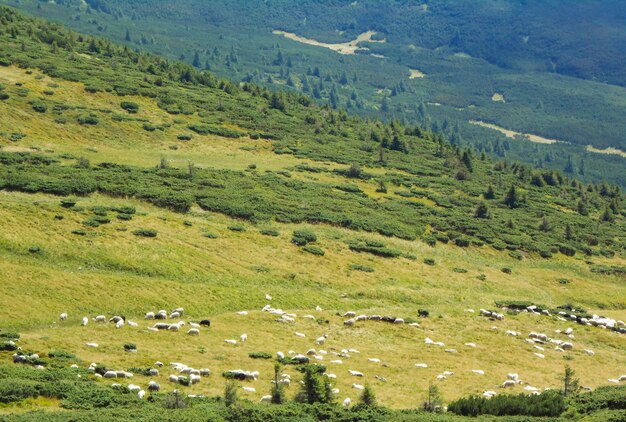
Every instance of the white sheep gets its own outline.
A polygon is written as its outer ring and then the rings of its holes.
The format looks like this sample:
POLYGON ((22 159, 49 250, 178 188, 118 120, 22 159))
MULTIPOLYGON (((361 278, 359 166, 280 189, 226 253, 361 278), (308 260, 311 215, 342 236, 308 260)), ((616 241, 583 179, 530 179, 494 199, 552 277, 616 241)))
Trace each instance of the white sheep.
POLYGON ((244 386, 241 388, 245 391, 250 392, 256 392, 256 389, 254 387, 250 387, 244 386))
POLYGON ((349 374, 358 377, 363 377, 364 375, 363 373, 358 371, 352 370, 348 370, 349 374))
POLYGON ((356 384, 352 384, 352 387, 353 389, 362 390, 364 389, 364 386, 362 385, 356 384))
POLYGON ((145 319, 155 319, 155 313, 153 312, 147 312, 145 316, 145 319))
POLYGON ((88 317, 83 317, 82 320, 81 324, 82 326, 86 326, 87 325, 89 321, 88 317))
POLYGON ((482 370, 473 370, 471 371, 475 374, 481 375, 484 375, 485 372, 482 370))
POLYGON ((59 318, 62 322, 63 321, 67 320, 68 316, 68 314, 66 313, 61 313, 59 318))
POLYGON ((414 365, 416 366, 414 367, 422 368, 426 368, 429 366, 425 363, 418 363, 414 365))
POLYGON ((245 333, 240 336, 240 341, 242 342, 246 342, 248 337, 247 338, 247 333, 246 335, 245 333))
POLYGON ((261 397, 260 402, 271 403, 272 399, 272 396, 270 395, 264 395, 266 396, 262 396, 262 399, 261 397))
POLYGON ((120 320, 118 321, 117 321, 115 325, 117 330, 118 329, 119 329, 123 327, 124 325, 124 320, 120 320))
POLYGON ((91 343, 86 343, 86 345, 87 347, 96 348, 98 347, 98 344, 97 343, 89 342, 91 343))
POLYGON ((228 339, 224 340, 224 342, 232 345, 236 345, 237 343, 237 341, 233 339, 228 339))
POLYGON ((97 315, 94 319, 93 317, 93 321, 97 323, 105 323, 106 321, 106 316, 104 315, 97 315))
POLYGON ((295 332, 295 335, 302 338, 306 337, 305 334, 299 332, 295 332))
POLYGON ((187 335, 198 336, 200 333, 199 329, 195 328, 192 328, 187 331, 187 335))
POLYGON ((348 397, 349 398, 345 398, 342 404, 343 407, 347 408, 349 407, 351 403, 351 399, 348 397))

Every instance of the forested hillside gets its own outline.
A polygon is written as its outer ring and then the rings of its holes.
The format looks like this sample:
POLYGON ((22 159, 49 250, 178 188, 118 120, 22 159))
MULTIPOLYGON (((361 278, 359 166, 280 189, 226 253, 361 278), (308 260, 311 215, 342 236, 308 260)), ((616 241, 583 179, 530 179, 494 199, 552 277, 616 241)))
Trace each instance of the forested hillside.
POLYGON ((251 82, 274 89, 288 89, 311 95, 316 101, 347 109, 351 113, 399 120, 443 133, 451 142, 462 147, 470 145, 498 159, 506 158, 560 171, 587 181, 606 181, 626 187, 624 172, 626 147, 624 143, 626 103, 626 89, 622 86, 624 47, 623 6, 621 2, 535 2, 489 1, 468 3, 452 1, 415 2, 235 2, 186 0, 182 2, 102 1, 45 3, 27 0, 3 2, 66 24, 83 31, 108 37, 133 47, 145 49, 178 59, 237 81, 251 82), (354 54, 340 54, 330 49, 285 38, 273 30, 280 30, 326 44, 347 43, 366 31, 375 31, 373 42, 362 41, 354 54), (505 133, 475 122, 491 123, 512 132, 505 133))

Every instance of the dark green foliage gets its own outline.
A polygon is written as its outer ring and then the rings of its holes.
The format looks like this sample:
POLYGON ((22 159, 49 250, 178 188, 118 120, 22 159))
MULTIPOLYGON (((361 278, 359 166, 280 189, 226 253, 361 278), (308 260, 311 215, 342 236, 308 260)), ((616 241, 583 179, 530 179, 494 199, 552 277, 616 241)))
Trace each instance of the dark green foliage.
POLYGON ((306 403, 310 404, 321 403, 328 403, 332 402, 332 393, 327 389, 328 378, 320 376, 318 369, 313 365, 305 365, 304 370, 303 383, 300 390, 296 396, 295 400, 300 403, 306 403))
POLYGON ((353 241, 349 243, 349 247, 351 251, 358 252, 369 253, 378 256, 388 258, 396 258, 401 256, 403 252, 390 248, 386 247, 382 244, 373 242, 362 241, 353 241))
POLYGON ((249 357, 253 359, 272 359, 273 357, 274 356, 270 353, 262 352, 252 352, 248 354, 249 357))
POLYGON ((120 220, 127 221, 129 221, 133 219, 133 214, 124 214, 120 213, 122 214, 118 214, 116 218, 120 220))
POLYGON ((157 237, 157 231, 152 229, 138 229, 132 232, 135 236, 153 238, 157 237))
POLYGON ((362 406, 372 407, 377 405, 375 393, 369 385, 370 384, 366 384, 360 396, 359 397, 359 404, 364 405, 362 406))
POLYGON ((205 124, 196 124, 188 126, 188 128, 193 131, 201 135, 214 135, 229 138, 240 138, 247 135, 246 133, 231 129, 213 125, 205 124))
POLYGON ((276 237, 280 235, 280 233, 278 230, 274 229, 264 229, 260 230, 260 232, 262 235, 267 236, 276 237))
POLYGON ((47 111, 47 107, 46 104, 41 101, 34 101, 30 103, 33 110, 39 113, 44 113, 47 111))
POLYGON ((20 339, 20 335, 19 333, 11 332, 0 332, 0 339, 3 339, 16 340, 20 339))
POLYGON ((55 359, 62 359, 71 360, 76 358, 76 355, 73 354, 69 352, 62 350, 55 350, 57 351, 52 351, 48 353, 48 357, 55 359))
POLYGON ((209 232, 206 232, 202 234, 204 238, 205 237, 211 239, 217 239, 219 236, 217 234, 209 232))
POLYGON ((487 206, 484 202, 481 202, 477 207, 474 213, 474 217, 477 218, 486 219, 490 218, 490 214, 489 210, 487 206))
POLYGON ((351 264, 349 268, 352 270, 370 273, 372 273, 375 271, 373 267, 372 269, 371 267, 358 264, 351 264))
POLYGON ((238 401, 237 384, 232 381, 228 381, 225 383, 224 396, 224 401, 226 406, 229 407, 236 403, 238 401))
POLYGON ((13 351, 17 350, 18 346, 12 341, 2 341, 4 342, 0 342, 0 351, 13 351))
POLYGON ((301 249, 304 251, 317 256, 324 256, 325 254, 324 250, 317 246, 313 245, 306 245, 301 249))
POLYGON ((510 274, 512 273, 512 269, 508 267, 503 267, 501 270, 502 272, 506 274, 510 274))
POLYGON ((31 254, 35 254, 41 252, 41 248, 38 246, 30 246, 28 250, 31 254))
POLYGON ((293 243, 299 246, 304 246, 309 243, 317 241, 317 237, 313 231, 306 229, 298 229, 293 232, 292 237, 292 243, 293 243))
POLYGON ((229 230, 235 232, 245 232, 246 230, 247 229, 243 226, 239 225, 232 225, 227 227, 228 229, 229 230))
POLYGON ((482 397, 472 396, 454 401, 448 405, 448 411, 459 415, 468 416, 488 415, 505 416, 513 416, 517 415, 539 417, 558 416, 565 411, 566 405, 562 395, 560 392, 552 390, 544 392, 539 395, 509 395, 503 394, 487 399, 482 397))
POLYGON ((125 110, 130 114, 134 114, 138 112, 139 110, 139 105, 134 102, 125 101, 121 102, 120 107, 125 110))
POLYGON ((137 350, 137 348, 136 344, 132 343, 125 343, 123 347, 125 351, 137 350))
POLYGON ((99 122, 99 118, 94 114, 82 114, 77 117, 77 120, 79 124, 84 125, 97 125, 99 122))
POLYGON ((193 136, 190 134, 181 134, 177 136, 177 139, 183 141, 188 141, 192 140, 193 136))
POLYGON ((424 258, 423 263, 430 266, 434 266, 436 263, 434 259, 430 258, 424 258))
POLYGON ((0 403, 8 403, 21 401, 27 398, 33 397, 37 397, 39 393, 40 384, 33 381, 18 379, 0 379, 0 403))

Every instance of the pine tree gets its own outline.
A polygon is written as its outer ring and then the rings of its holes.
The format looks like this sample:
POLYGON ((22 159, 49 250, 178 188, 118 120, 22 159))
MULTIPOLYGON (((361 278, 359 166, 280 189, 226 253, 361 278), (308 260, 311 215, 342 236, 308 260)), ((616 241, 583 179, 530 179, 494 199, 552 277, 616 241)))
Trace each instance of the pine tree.
POLYGON ((130 33, 128 29, 126 29, 125 40, 126 42, 130 42, 132 41, 130 33))
POLYGON ((564 235, 565 239, 569 241, 570 240, 572 239, 572 232, 570 224, 568 222, 565 227, 565 231, 564 235))
POLYGON ((484 194, 484 198, 488 200, 496 199, 495 198, 495 192, 492 185, 490 184, 487 189, 487 190, 484 194))
POLYGON ((194 55, 193 61, 192 64, 194 67, 199 68, 201 67, 201 63, 199 53, 196 51, 194 55))
POLYGON ((544 216, 541 223, 540 222, 539 229, 542 231, 547 232, 552 230, 552 226, 548 219, 544 216))
POLYGON ((471 158, 469 151, 465 150, 463 154, 461 160, 469 172, 473 172, 473 166, 471 158))
POLYGON ((477 207, 474 214, 474 218, 486 219, 490 218, 490 215, 489 210, 487 206, 484 202, 481 202, 477 207))
POLYGON ((575 375, 575 371, 566 365, 564 375, 562 379, 563 383, 563 395, 566 397, 578 394, 580 390, 579 379, 575 375))
POLYGON ((236 403, 238 399, 237 388, 237 384, 230 380, 225 383, 224 396, 224 401, 226 406, 229 407, 235 403, 236 403))
POLYGON ((612 222, 613 220, 613 216, 608 206, 606 207, 605 207, 604 211, 600 218, 602 222, 612 222))
POLYGON ((423 410, 430 412, 440 411, 442 403, 442 399, 439 390, 437 386, 431 383, 429 385, 426 399, 423 404, 423 410))
POLYGON ((504 202, 509 208, 517 208, 520 206, 520 202, 515 185, 512 185, 510 189, 505 197, 504 202))
POLYGON ((285 397, 283 384, 279 380, 281 369, 281 364, 277 361, 274 366, 274 379, 271 390, 271 395, 272 397, 271 402, 274 404, 281 404, 285 403, 286 399, 285 397))
POLYGON ((375 394, 371 388, 368 384, 366 384, 363 391, 360 396, 359 399, 359 403, 365 406, 370 407, 375 407, 376 405, 376 399, 375 394))

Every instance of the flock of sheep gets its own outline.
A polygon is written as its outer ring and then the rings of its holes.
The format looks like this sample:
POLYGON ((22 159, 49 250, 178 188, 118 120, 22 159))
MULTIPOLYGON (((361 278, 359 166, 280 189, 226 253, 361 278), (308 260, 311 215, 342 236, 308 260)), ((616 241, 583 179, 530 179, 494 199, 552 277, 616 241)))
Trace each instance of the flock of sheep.
MULTIPOLYGON (((199 336, 203 327, 210 327, 211 321, 207 319, 196 322, 182 320, 184 308, 177 308, 168 313, 164 310, 146 312, 144 320, 159 320, 154 325, 147 327, 147 331, 179 331, 188 324, 187 335, 199 336), (165 322, 168 320, 178 320, 175 322, 165 322)), ((356 348, 332 348, 328 350, 311 348, 302 354, 290 349, 286 354, 280 351, 276 352, 276 357, 280 359, 289 358, 291 362, 300 364, 327 360, 330 365, 341 365, 353 355, 360 353, 356 348)), ((534 356, 538 358, 545 358, 546 349, 553 344, 555 352, 562 353, 574 349, 574 335, 572 327, 562 330, 556 330, 556 334, 565 338, 560 339, 536 332, 530 332, 525 341, 532 345, 534 356)), ((208 368, 194 368, 179 362, 171 362, 168 381, 175 384, 190 385, 201 383, 202 378, 212 375, 208 368)), ((413 322, 407 324, 403 318, 388 316, 358 314, 352 310, 342 314, 344 327, 352 327, 364 321, 380 321, 400 325, 419 327, 419 323, 413 322)), ((581 324, 609 328, 615 331, 626 326, 623 322, 597 316, 584 320, 564 312, 556 317, 561 321, 575 321, 581 324)), ((499 387, 503 389, 524 384, 524 390, 532 394, 540 394, 542 390, 522 381, 517 373, 510 373, 499 387)), ((127 325, 135 328, 140 325, 121 316, 106 317, 102 314, 90 319, 95 323, 113 323, 118 330, 127 325)), ((260 373, 255 370, 232 369, 224 373, 225 377, 245 381, 257 381, 260 373)), ((288 324, 296 321, 298 315, 267 305, 261 311, 277 316, 276 321, 288 324)), ((93 362, 88 368, 95 376, 109 379, 132 378, 134 374, 122 370, 118 371, 108 370, 102 374, 95 373, 97 365, 93 362)), ((442 347, 445 353, 458 353, 456 348, 446 348, 443 342, 426 337, 424 342, 427 346, 442 347)), ((479 314, 495 321, 504 321, 504 315, 498 312, 480 309, 479 314)), ((147 393, 139 386, 130 384, 126 387, 141 399, 147 393)), ((157 360, 148 374, 152 377, 159 377, 159 369, 165 365, 157 360)), ((347 369, 347 375, 359 379, 365 378, 365 373, 355 369, 347 369)), ((225 339, 224 342, 234 345, 248 340, 247 334, 241 334, 238 339, 225 339)), ((151 392, 161 390, 158 381, 150 380, 146 389, 151 392)), ((292 385, 290 374, 281 374, 278 381, 286 386, 292 385)), ((329 335, 323 334, 312 341, 318 346, 323 346, 327 341, 329 335)), ((529 306, 526 312, 550 315, 548 311, 529 306)), ((445 371, 435 377, 442 381, 455 374, 451 371, 445 371)), ((620 383, 626 381, 626 375, 607 380, 612 383, 620 383)), ((371 357, 366 361, 387 367, 379 358, 371 357)), ((16 363, 23 363, 27 358, 16 353, 13 358, 16 363)), ((493 390, 485 390, 482 396, 490 398, 498 394, 493 390)), ((331 380, 336 380, 338 375, 326 371, 323 375, 331 380)), ((351 387, 356 390, 364 390, 364 384, 355 382, 351 387)), ((523 336, 518 332, 507 329, 506 334, 515 337, 523 336)), ((471 369, 471 373, 480 376, 486 373, 481 369, 471 369)), ((240 387, 249 392, 257 392, 254 387, 248 385, 240 387)), ((83 317, 81 326, 87 326, 91 320, 87 317, 83 317)), ((415 363, 415 368, 428 368, 427 363, 415 363)), ((344 407, 351 405, 351 399, 347 397, 343 402, 344 407)), ((303 319, 316 320, 314 315, 302 315, 303 319)), ((271 401, 271 396, 261 396, 261 402, 271 401)), ((67 313, 61 313, 60 321, 66 321, 68 317, 67 313)), ((296 337, 306 338, 305 333, 293 332, 296 337)), ((477 344, 468 342, 463 347, 475 348, 477 344)), ((98 347, 98 343, 86 343, 86 347, 98 347)), ((584 349, 585 353, 590 356, 595 355, 592 350, 584 349)), ((249 311, 239 311, 238 315, 247 316, 249 311)), ((383 376, 374 375, 380 381, 387 381, 383 376)), ((112 384, 112 388, 120 388, 121 384, 112 384)), ((335 387, 332 393, 339 394, 339 390, 335 387)), ((474 309, 467 309, 466 312, 474 313, 474 309)), ((270 301, 272 296, 266 295, 266 300, 270 301)), ((321 307, 317 306, 315 311, 322 311, 321 307)), ((491 329, 500 330, 496 325, 491 329)))

